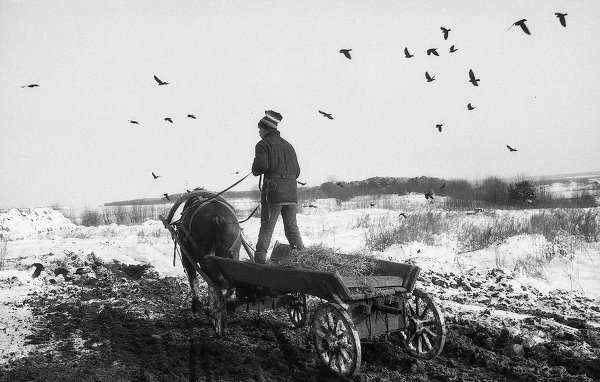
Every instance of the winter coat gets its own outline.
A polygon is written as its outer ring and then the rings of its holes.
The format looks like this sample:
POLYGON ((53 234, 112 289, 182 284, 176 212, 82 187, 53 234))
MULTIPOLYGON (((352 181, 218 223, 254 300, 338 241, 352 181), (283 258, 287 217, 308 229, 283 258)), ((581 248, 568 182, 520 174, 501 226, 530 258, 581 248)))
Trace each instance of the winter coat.
POLYGON ((297 202, 297 187, 296 180, 300 174, 300 169, 295 151, 292 145, 281 137, 278 129, 269 133, 255 145, 255 156, 252 168, 252 173, 256 176, 263 174, 264 178, 262 187, 261 200, 261 204, 270 203, 282 203, 297 202))

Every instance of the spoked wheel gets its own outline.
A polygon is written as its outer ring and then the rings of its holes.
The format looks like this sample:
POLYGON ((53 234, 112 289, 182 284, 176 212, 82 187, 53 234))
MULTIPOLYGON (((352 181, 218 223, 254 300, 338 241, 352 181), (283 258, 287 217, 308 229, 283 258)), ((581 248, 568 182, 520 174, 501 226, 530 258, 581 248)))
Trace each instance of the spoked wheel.
POLYGON ((359 372, 361 360, 361 348, 359 335, 348 313, 340 305, 333 303, 324 303, 317 308, 314 314, 311 330, 315 349, 321 362, 325 365, 332 371, 337 374, 344 377, 351 377, 359 372))
POLYGON ((214 285, 209 285, 208 287, 209 309, 208 313, 212 321, 215 332, 218 337, 223 337, 225 333, 226 309, 225 300, 222 293, 221 293, 220 289, 216 289, 214 285))
POLYGON ((404 343, 406 349, 409 354, 414 357, 424 359, 431 359, 439 355, 443 348, 446 337, 446 329, 443 316, 437 305, 428 294, 416 288, 412 294, 413 298, 409 301, 408 322, 408 327, 405 331, 400 332, 400 336, 404 343))
POLYGON ((294 293, 289 296, 290 300, 287 306, 288 315, 293 325, 297 328, 305 327, 308 318, 307 309, 306 294, 294 293))

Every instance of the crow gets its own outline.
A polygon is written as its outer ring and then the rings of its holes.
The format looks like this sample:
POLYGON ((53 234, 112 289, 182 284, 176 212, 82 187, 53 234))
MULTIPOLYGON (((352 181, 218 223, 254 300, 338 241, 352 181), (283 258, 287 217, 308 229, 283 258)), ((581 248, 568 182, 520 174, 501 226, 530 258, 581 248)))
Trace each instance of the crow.
POLYGON ((444 38, 444 40, 447 40, 449 33, 451 30, 452 29, 448 29, 444 27, 439 28, 442 30, 444 38))
POLYGON ((297 183, 303 186, 304 186, 308 183, 304 182, 297 181, 297 183))
POLYGON ((238 174, 243 170, 239 170, 231 173, 232 175, 237 174, 238 174))
POLYGON ((39 85, 37 84, 31 84, 27 85, 21 86, 21 88, 27 88, 25 87, 30 88, 39 87, 39 85))
POLYGON ((426 199, 431 199, 433 202, 434 197, 433 199, 433 194, 430 190, 429 192, 425 192, 424 195, 426 199))
POLYGON ((510 152, 514 152, 518 151, 517 149, 510 147, 512 146, 507 145, 506 146, 509 150, 510 152))
POLYGON ((563 27, 566 27, 566 18, 564 18, 568 15, 565 13, 557 13, 559 12, 555 13, 556 17, 558 18, 560 22, 563 27))
POLYGON ((189 114, 186 116, 192 119, 196 119, 196 118, 193 114, 189 114))
POLYGON ((308 207, 312 208, 316 208, 318 207, 312 204, 308 204, 310 205, 308 207))
POLYGON ((33 271, 32 278, 37 278, 40 274, 43 269, 44 271, 44 266, 40 263, 33 263, 29 268, 33 267, 37 268, 33 271))
POLYGON ((139 124, 139 122, 134 120, 130 120, 128 121, 132 124, 139 124))
POLYGON ((349 52, 353 50, 351 49, 341 49, 339 52, 343 54, 343 55, 349 59, 351 59, 351 56, 349 52))
POLYGON ((445 188, 446 184, 446 183, 445 181, 439 189, 440 189, 440 190, 445 188))
POLYGON ((165 82, 161 80, 155 75, 154 74, 154 78, 160 87, 160 85, 166 85, 170 83, 166 82, 165 82))
POLYGON ((523 31, 527 34, 530 35, 530 32, 528 28, 525 24, 526 19, 522 19, 512 24, 510 28, 509 26, 509 29, 513 27, 512 26, 516 25, 520 26, 523 31))
POLYGON ((443 124, 436 124, 436 128, 437 128, 439 132, 442 132, 442 128, 443 124))
POLYGON ((343 183, 341 182, 337 182, 336 185, 340 187, 344 187, 343 183))
POLYGON ((477 107, 472 106, 472 104, 470 103, 468 103, 467 108, 469 110, 473 110, 477 107))
POLYGON ((377 203, 371 202, 370 205, 372 207, 374 207, 376 204, 377 203))
POLYGON ((427 82, 431 82, 435 80, 435 74, 434 76, 430 76, 428 72, 426 70, 425 75, 425 76, 427 80, 427 82))
POLYGON ((437 48, 431 48, 427 50, 427 54, 428 56, 432 54, 436 56, 440 56, 439 55, 437 51, 437 48))
POLYGON ((403 212, 399 214, 399 218, 401 216, 405 218, 407 218, 406 214, 403 212))
POLYGON ((474 86, 478 86, 478 82, 481 80, 476 78, 474 73, 472 69, 469 70, 469 75, 470 79, 469 82, 471 82, 474 86))
POLYGON ((161 195, 165 196, 165 197, 169 202, 170 200, 169 195, 166 193, 165 193, 161 195))
POLYGON ((320 110, 318 112, 329 119, 331 120, 335 119, 332 116, 332 114, 324 112, 320 110))
POLYGON ((404 48, 404 53, 406 58, 410 58, 414 56, 415 55, 410 54, 407 47, 404 48))
POLYGON ((168 117, 167 117, 165 118, 164 119, 164 120, 169 122, 172 123, 173 123, 173 122, 172 118, 168 117))
POLYGON ((154 179, 156 179, 162 176, 158 175, 157 175, 153 172, 152 171, 152 175, 154 179))
POLYGON ((451 45, 450 49, 449 50, 450 53, 453 53, 457 51, 459 49, 455 48, 455 45, 451 45))

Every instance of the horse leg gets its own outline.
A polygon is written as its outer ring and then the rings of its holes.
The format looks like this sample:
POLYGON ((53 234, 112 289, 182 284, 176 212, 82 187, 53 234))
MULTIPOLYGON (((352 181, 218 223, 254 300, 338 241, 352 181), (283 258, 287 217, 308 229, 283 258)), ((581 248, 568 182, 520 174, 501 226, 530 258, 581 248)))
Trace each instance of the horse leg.
POLYGON ((196 271, 194 267, 187 258, 186 256, 182 256, 182 262, 184 267, 189 281, 192 294, 192 313, 199 313, 201 308, 200 297, 200 289, 198 276, 196 271))

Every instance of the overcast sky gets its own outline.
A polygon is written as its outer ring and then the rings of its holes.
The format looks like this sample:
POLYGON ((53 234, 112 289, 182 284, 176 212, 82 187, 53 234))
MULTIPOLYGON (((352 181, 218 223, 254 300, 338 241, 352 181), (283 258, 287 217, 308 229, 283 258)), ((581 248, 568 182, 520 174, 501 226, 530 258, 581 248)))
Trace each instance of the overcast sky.
MULTIPOLYGON (((51 205, 93 206, 116 200, 151 197, 201 186, 218 192, 249 172, 258 136, 257 123, 268 108, 282 113, 281 135, 295 146, 301 167, 301 180, 315 186, 327 180, 360 180, 375 176, 411 177, 424 175, 445 178, 481 179, 487 176, 543 175, 600 170, 600 1, 296 1, 0 0, 0 207, 31 207, 51 205), (530 36, 512 23, 526 18, 530 36), (468 82, 470 68, 480 80, 478 88, 468 82), (567 27, 561 26, 555 12, 567 13, 567 27), (350 60, 338 52, 343 48, 352 49, 350 60), (321 116, 318 109, 333 114, 333 121, 321 116), (437 48, 439 56, 425 54, 429 48, 437 48), (425 71, 435 76, 434 82, 426 82, 425 71), (440 26, 451 30, 445 41, 440 26), (153 76, 170 83, 159 87, 153 76), (405 46, 415 57, 404 57, 405 46), (520 150, 509 153, 507 144, 520 150), (467 111, 468 102, 477 108, 467 111), (151 172, 162 176, 155 180, 151 172)), ((251 189, 258 181, 251 176, 234 189, 251 189)))

